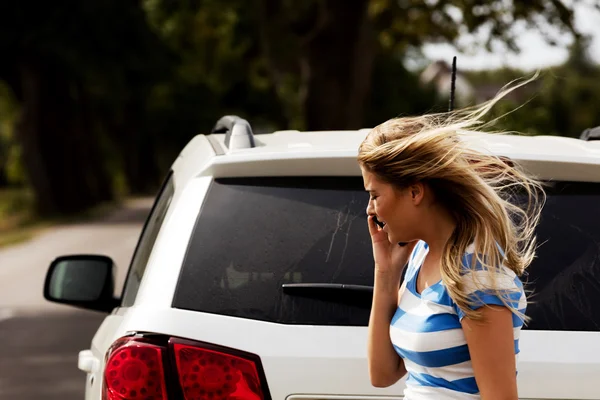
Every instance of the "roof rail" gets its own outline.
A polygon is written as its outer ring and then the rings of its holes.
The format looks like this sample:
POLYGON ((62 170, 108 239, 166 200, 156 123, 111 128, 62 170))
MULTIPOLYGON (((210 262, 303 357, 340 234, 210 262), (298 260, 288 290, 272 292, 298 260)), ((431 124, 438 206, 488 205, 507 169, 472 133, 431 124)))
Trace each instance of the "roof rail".
POLYGON ((580 136, 580 139, 587 141, 589 141, 600 140, 600 126, 593 128, 591 128, 584 130, 580 136))
POLYGON ((220 118, 212 129, 210 133, 226 133, 224 143, 228 150, 256 147, 255 146, 254 134, 250 125, 247 120, 234 115, 227 115, 220 118))

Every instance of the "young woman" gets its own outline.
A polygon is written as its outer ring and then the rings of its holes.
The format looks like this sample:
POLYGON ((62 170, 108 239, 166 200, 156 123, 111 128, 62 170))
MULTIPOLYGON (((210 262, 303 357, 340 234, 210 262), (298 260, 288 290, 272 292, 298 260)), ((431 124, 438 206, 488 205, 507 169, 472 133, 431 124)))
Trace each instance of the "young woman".
POLYGON ((375 263, 374 294, 369 328, 368 349, 370 379, 375 387, 391 386, 408 373, 404 395, 407 400, 434 399, 517 399, 516 368, 520 330, 525 320, 526 298, 520 277, 533 258, 535 251, 534 231, 543 202, 542 185, 518 168, 491 154, 474 150, 465 143, 462 133, 481 126, 480 119, 506 92, 475 110, 390 120, 374 128, 360 146, 358 160, 362 170, 365 188, 371 194, 367 210, 375 263), (406 265, 405 279, 400 286, 401 272, 406 265))

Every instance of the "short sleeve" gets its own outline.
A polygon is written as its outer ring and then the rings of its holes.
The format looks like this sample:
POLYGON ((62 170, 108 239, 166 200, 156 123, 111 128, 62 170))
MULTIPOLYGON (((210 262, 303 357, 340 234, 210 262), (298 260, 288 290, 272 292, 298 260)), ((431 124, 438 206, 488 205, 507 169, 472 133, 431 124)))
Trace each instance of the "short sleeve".
POLYGON ((423 261, 428 252, 428 245, 424 241, 420 240, 415 246, 409 258, 406 268, 405 276, 405 280, 411 279, 423 261))
MULTIPOLYGON (((475 254, 469 253, 464 256, 463 261, 463 268, 462 279, 463 288, 471 303, 470 309, 475 310, 487 305, 505 306, 508 305, 513 308, 524 314, 526 310, 526 298, 522 283, 520 279, 513 271, 508 268, 503 266, 493 269, 485 268, 477 261, 473 266, 472 261, 475 254)), ((466 314, 455 304, 453 304, 460 319, 462 319, 466 314)), ((513 314, 513 325, 518 323, 522 324, 521 318, 517 315, 513 314)))

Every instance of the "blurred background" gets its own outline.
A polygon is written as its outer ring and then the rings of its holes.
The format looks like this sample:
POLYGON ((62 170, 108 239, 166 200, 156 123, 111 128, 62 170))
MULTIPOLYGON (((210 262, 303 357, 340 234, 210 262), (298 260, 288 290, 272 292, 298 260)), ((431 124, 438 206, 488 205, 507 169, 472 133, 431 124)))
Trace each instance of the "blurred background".
POLYGON ((66 0, 51 2, 25 0, 0 2, 0 332, 0 399, 57 398, 82 399, 84 374, 76 369, 77 351, 86 348, 103 315, 72 310, 44 302, 41 290, 46 269, 53 258, 61 254, 91 252, 113 256, 119 267, 119 286, 157 186, 183 146, 196 134, 207 133, 221 115, 236 114, 247 119, 258 133, 281 129, 320 130, 369 128, 391 117, 448 110, 452 57, 457 55, 456 107, 462 107, 485 101, 511 80, 541 72, 538 80, 512 93, 494 112, 498 115, 522 106, 499 122, 499 128, 519 131, 524 134, 578 137, 586 129, 600 125, 600 1, 596 0, 203 0, 66 0), (53 390, 41 383, 52 382, 53 390))

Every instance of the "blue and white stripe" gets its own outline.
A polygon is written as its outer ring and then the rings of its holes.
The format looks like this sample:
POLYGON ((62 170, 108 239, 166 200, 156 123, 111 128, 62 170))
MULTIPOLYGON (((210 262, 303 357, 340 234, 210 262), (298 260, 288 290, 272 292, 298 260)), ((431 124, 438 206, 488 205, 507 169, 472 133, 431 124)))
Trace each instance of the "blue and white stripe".
MULTIPOLYGON (((411 256, 399 305, 390 325, 390 337, 395 349, 403 359, 409 375, 404 397, 409 400, 434 399, 479 399, 479 391, 476 383, 467 345, 460 321, 464 314, 451 299, 443 283, 439 282, 429 287, 418 295, 416 288, 416 280, 419 269, 428 251, 427 243, 419 242, 411 256)), ((463 261, 466 292, 475 300, 478 306, 485 304, 503 305, 502 299, 484 289, 489 286, 489 272, 483 270, 479 264, 472 268, 473 247, 469 247, 463 261)), ((503 266, 496 275, 496 286, 506 293, 509 303, 524 313, 526 308, 526 299, 521 282, 513 272, 503 266)), ((517 316, 513 316, 515 355, 519 353, 519 336, 523 321, 517 316)))

